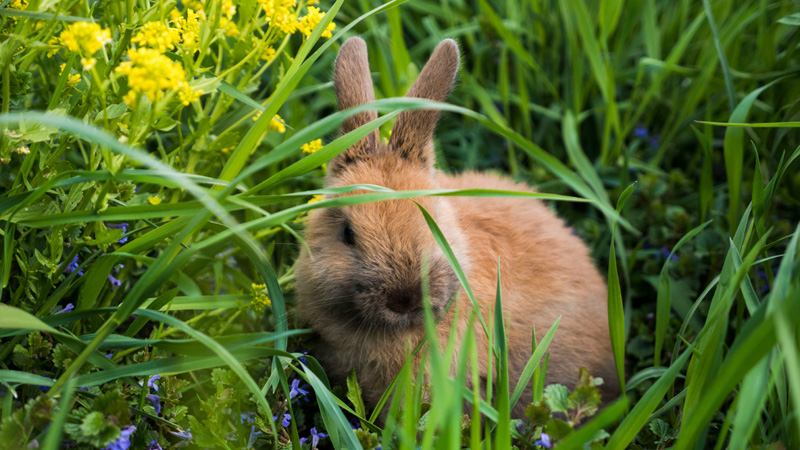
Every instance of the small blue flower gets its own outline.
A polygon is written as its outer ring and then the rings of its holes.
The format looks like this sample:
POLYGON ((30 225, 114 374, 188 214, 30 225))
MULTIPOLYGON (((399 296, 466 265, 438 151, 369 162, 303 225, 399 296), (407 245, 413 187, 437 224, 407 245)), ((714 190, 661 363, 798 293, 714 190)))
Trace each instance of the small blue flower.
MULTIPOLYGON (((283 427, 287 427, 291 424, 290 423, 292 416, 288 413, 284 413, 282 419, 282 423, 283 427)), ((277 421, 278 417, 278 415, 276 415, 272 417, 274 421, 277 421)))
POLYGON ((516 425, 517 430, 520 434, 521 435, 525 435, 525 424, 522 422, 518 422, 516 425))
POLYGON ((244 424, 246 423, 251 424, 255 422, 255 412, 249 412, 245 413, 240 413, 240 424, 244 424))
POLYGON ((157 374, 150 377, 147 382, 147 387, 154 389, 157 393, 159 390, 158 386, 155 383, 155 381, 160 379, 160 375, 157 374))
POLYGON ((318 433, 315 426, 309 431, 311 431, 312 443, 312 448, 316 448, 320 440, 325 438, 329 436, 328 435, 324 433, 320 432, 318 433))
POLYGON ((55 314, 59 314, 72 311, 74 309, 74 305, 72 303, 68 303, 64 308, 56 312, 55 314))
POLYGON ((651 137, 650 136, 649 143, 651 147, 652 148, 657 150, 659 148, 660 144, 660 137, 659 135, 655 135, 651 137))
POLYGON ((68 274, 78 270, 78 276, 83 276, 83 271, 78 269, 79 267, 79 258, 77 254, 62 272, 68 274))
POLYGON ((160 396, 159 396, 155 394, 147 394, 146 399, 152 403, 154 407, 156 415, 160 415, 161 409, 160 396))
POLYGON ((121 281, 109 274, 108 277, 108 281, 111 282, 112 286, 112 290, 115 290, 116 288, 121 286, 121 281))
MULTIPOLYGON (((123 223, 117 224, 106 224, 106 227, 110 229, 122 229, 122 233, 123 235, 127 233, 127 228, 129 224, 124 222, 123 223)), ((128 237, 122 237, 118 242, 123 244, 127 242, 128 241, 128 237)))
POLYGON ((128 450, 131 444, 130 438, 135 431, 136 427, 132 425, 125 427, 121 430, 120 437, 114 441, 108 444, 103 450, 128 450))
POLYGON ((113 269, 114 273, 119 273, 119 271, 125 267, 123 264, 119 264, 113 269))
POLYGON ((542 432, 539 440, 535 442, 534 441, 534 445, 540 445, 545 448, 548 449, 552 448, 551 440, 549 436, 546 433, 542 432))
POLYGON ((255 444, 258 435, 262 434, 262 432, 260 431, 256 431, 256 427, 252 424, 250 435, 248 441, 248 448, 253 447, 255 444))
POLYGON ((163 450, 157 440, 153 440, 147 448, 147 450, 163 450))
POLYGON ((293 399, 299 395, 307 395, 308 393, 309 392, 299 387, 300 381, 300 379, 294 379, 292 382, 290 392, 290 399, 293 399))
POLYGON ((648 137, 649 133, 648 129, 642 123, 638 123, 640 124, 637 124, 633 131, 633 135, 638 138, 644 138, 648 137))
MULTIPOLYGON (((305 357, 306 356, 301 356, 297 358, 302 362, 302 363, 307 365, 307 361, 305 357)), ((300 353, 304 355, 309 355, 309 351, 307 350, 301 350, 300 353)))
POLYGON ((185 431, 179 432, 170 431, 171 434, 179 438, 186 440, 191 440, 193 437, 191 433, 190 432, 190 428, 187 428, 185 431))

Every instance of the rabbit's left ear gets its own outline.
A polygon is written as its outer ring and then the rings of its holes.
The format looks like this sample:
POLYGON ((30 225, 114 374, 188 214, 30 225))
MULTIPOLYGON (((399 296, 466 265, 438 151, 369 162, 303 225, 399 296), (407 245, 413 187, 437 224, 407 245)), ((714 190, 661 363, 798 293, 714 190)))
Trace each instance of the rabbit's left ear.
MULTIPOLYGON (((433 144, 433 132, 440 114, 440 110, 431 110, 418 109, 401 112, 393 128, 389 146, 391 150, 401 157, 410 161, 419 162, 426 166, 432 166, 434 161, 433 144)), ((408 97, 421 98, 444 102, 451 91, 456 79, 460 59, 458 47, 455 41, 451 39, 446 39, 437 46, 429 60, 424 67, 417 80, 406 95, 408 97)))

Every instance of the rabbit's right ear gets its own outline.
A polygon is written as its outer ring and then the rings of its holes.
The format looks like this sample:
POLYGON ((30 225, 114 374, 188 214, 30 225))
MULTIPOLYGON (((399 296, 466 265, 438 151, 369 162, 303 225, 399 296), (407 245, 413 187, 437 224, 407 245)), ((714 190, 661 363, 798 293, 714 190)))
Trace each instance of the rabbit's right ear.
MULTIPOLYGON (((365 41, 357 36, 347 40, 342 46, 337 57, 334 70, 334 84, 340 111, 347 109, 375 100, 365 41)), ((377 128, 331 161, 329 169, 333 172, 338 171, 350 164, 368 157, 375 152, 379 141, 379 136, 377 128)), ((366 111, 355 114, 344 121, 341 128, 341 133, 345 134, 377 118, 377 111, 366 111)))

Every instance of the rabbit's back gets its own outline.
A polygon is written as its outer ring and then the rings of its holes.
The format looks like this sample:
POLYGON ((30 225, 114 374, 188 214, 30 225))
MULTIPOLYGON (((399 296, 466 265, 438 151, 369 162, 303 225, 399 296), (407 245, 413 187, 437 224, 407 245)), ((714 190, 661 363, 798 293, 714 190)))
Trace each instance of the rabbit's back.
MULTIPOLYGON (((498 258, 500 265, 504 313, 508 337, 511 380, 517 380, 531 354, 531 331, 534 324, 538 342, 558 317, 562 317, 554 339, 550 345, 550 356, 546 382, 564 384, 572 388, 577 381, 580 367, 586 367, 594 377, 603 377, 605 384, 600 388, 605 399, 614 398, 619 391, 608 327, 606 285, 592 261, 587 247, 577 235, 542 202, 536 199, 477 197, 450 197, 463 231, 462 236, 447 238, 468 240, 470 265, 468 277, 477 296, 484 298, 484 308, 490 305, 485 300, 494 298, 498 258)), ((439 182, 446 189, 482 188, 534 192, 531 187, 500 176, 484 173, 466 173, 456 176, 440 175, 439 182)), ((529 390, 517 406, 522 407, 530 396, 529 390)))

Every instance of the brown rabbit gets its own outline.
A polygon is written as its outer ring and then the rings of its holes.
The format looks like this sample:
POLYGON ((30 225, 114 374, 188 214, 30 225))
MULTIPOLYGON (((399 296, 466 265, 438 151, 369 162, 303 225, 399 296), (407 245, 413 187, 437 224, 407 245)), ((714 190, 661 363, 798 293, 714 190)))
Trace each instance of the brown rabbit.
MULTIPOLYGON (((317 353, 331 376, 344 377, 354 367, 366 402, 375 404, 405 361, 407 348, 417 345, 423 337, 421 271, 424 257, 428 257, 431 307, 441 321, 437 331, 444 342, 454 319, 458 321, 460 333, 464 332, 472 306, 416 205, 410 200, 394 200, 312 211, 305 235, 313 256, 302 251, 297 266, 297 312, 322 336, 323 343, 317 353), (454 318, 454 307, 445 314, 445 305, 459 291, 459 318, 454 318)), ((433 216, 452 248, 469 281, 486 322, 491 324, 499 259, 509 353, 510 381, 512 390, 531 354, 531 332, 534 324, 539 340, 559 316, 563 316, 551 346, 546 383, 576 384, 580 367, 587 367, 592 375, 606 380, 601 388, 605 402, 619 393, 608 327, 606 286, 590 258, 587 247, 541 201, 516 198, 424 197, 415 199, 433 216)), ((376 130, 330 162, 326 185, 332 187, 369 183, 399 190, 483 188, 532 192, 530 187, 496 175, 473 173, 451 176, 434 169, 433 132, 440 112, 433 110, 411 110, 400 113, 387 146, 381 143, 376 130)), ((343 44, 335 64, 335 85, 340 109, 346 109, 375 100, 364 40, 354 37, 343 44)), ((456 79, 460 54, 456 42, 448 39, 438 45, 407 96, 445 101, 456 79)), ((341 126, 344 134, 378 117, 372 110, 352 116, 341 126)), ((478 324, 479 365, 483 380, 487 379, 487 339, 478 324)), ((532 395, 529 387, 512 413, 520 418, 532 395)))

